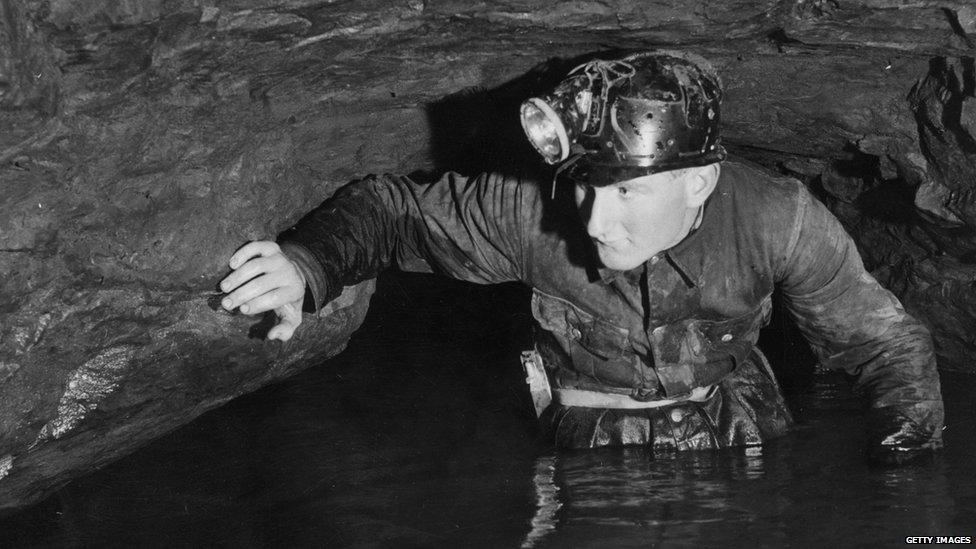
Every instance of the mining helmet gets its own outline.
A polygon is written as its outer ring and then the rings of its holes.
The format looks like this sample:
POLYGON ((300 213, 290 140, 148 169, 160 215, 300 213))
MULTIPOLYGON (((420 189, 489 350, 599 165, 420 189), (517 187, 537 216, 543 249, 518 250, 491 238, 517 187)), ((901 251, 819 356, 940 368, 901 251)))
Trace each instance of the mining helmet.
POLYGON ((599 186, 654 173, 719 162, 727 156, 719 137, 721 83, 717 73, 706 60, 696 55, 671 51, 651 51, 631 54, 615 59, 595 59, 577 67, 548 96, 531 98, 522 103, 520 113, 522 126, 531 143, 548 164, 559 164, 557 175, 561 172, 572 179, 599 186))

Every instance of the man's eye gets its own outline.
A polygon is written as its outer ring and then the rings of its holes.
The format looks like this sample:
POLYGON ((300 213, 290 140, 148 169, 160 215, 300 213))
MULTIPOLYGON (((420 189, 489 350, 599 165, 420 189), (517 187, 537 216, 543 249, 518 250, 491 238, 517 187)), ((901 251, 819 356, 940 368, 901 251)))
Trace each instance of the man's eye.
POLYGON ((618 187, 618 191, 619 195, 624 196, 628 195, 630 190, 625 187, 618 187))

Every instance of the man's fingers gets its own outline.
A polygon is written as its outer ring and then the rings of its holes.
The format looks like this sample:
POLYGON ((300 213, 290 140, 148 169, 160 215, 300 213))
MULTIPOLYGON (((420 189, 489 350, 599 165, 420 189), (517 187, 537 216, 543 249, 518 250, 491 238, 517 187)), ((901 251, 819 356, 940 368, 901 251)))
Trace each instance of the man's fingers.
POLYGON ((268 332, 267 339, 272 340, 288 341, 293 335, 297 327, 297 326, 291 323, 281 322, 268 332))
POLYGON ((222 305, 225 309, 230 310, 239 307, 241 312, 247 314, 257 314, 277 307, 285 302, 279 303, 272 306, 261 309, 257 308, 257 305, 263 305, 264 301, 257 301, 258 298, 275 290, 277 286, 276 282, 273 277, 265 275, 256 278, 240 287, 231 293, 222 300, 222 305))
POLYGON ((231 269, 236 269, 249 260, 259 256, 266 257, 280 251, 278 244, 272 241, 253 241, 243 246, 236 252, 231 257, 228 263, 231 269))
POLYGON ((294 294, 297 293, 291 288, 277 288, 260 294, 253 298, 248 300, 241 305, 241 312, 252 315, 279 308, 297 299, 294 294))
POLYGON ((276 311, 279 315, 279 323, 269 331, 267 339, 277 339, 283 341, 289 340, 293 335, 295 331, 302 321, 301 311, 298 306, 293 303, 288 303, 276 311))
POLYGON ((221 290, 225 292, 230 292, 241 285, 255 277, 268 272, 273 268, 273 264, 263 257, 259 257, 248 261, 240 266, 221 281, 220 286, 221 290))

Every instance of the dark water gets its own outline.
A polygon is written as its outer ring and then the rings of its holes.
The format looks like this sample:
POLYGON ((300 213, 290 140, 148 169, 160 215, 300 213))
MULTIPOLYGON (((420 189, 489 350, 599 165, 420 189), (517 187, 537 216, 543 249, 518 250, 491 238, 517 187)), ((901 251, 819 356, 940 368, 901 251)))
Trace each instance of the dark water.
POLYGON ((539 442, 515 358, 526 342, 527 315, 518 289, 490 290, 393 275, 384 281, 366 324, 342 356, 289 380, 228 404, 115 464, 76 481, 40 505, 0 521, 0 546, 459 547, 577 547, 902 546, 906 536, 970 536, 976 541, 976 379, 947 373, 943 378, 948 414, 945 451, 936 459, 896 469, 873 468, 865 461, 860 407, 841 378, 818 376, 788 380, 800 425, 792 435, 756 451, 653 456, 643 450, 612 450, 556 454, 539 442))

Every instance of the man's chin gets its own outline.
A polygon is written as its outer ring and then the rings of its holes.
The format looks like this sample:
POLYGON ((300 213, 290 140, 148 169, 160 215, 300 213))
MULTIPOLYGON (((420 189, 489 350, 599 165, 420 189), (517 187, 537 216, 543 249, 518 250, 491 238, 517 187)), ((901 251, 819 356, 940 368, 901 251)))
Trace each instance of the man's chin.
POLYGON ((617 271, 628 271, 637 267, 644 263, 644 259, 628 257, 624 254, 620 254, 604 248, 598 245, 598 255, 603 266, 609 269, 617 271))

